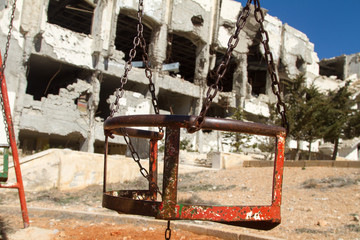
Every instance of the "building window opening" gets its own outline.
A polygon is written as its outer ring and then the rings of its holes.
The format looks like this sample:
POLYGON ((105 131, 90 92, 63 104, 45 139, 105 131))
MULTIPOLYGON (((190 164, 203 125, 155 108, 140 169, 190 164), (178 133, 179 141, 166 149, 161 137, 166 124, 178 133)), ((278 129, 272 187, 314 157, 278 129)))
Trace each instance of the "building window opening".
MULTIPOLYGON (((182 79, 194 83, 194 78, 196 62, 196 49, 197 49, 196 45, 192 43, 192 41, 188 39, 175 34, 169 34, 168 37, 167 58, 165 63, 171 63, 180 62, 179 72, 175 75, 180 75, 182 79)), ((171 75, 176 74, 170 72, 171 75)))
POLYGON ((267 71, 249 71, 248 69, 248 81, 252 88, 252 92, 251 93, 252 95, 257 97, 258 96, 261 94, 265 94, 266 90, 266 81, 267 71))
MULTIPOLYGON (((217 118, 223 118, 221 119, 228 117, 229 115, 228 109, 224 108, 224 107, 214 103, 212 103, 207 113, 207 116, 217 118)), ((201 130, 205 133, 209 133, 213 131, 214 130, 201 130)))
POLYGON ((305 61, 301 58, 303 57, 298 57, 296 61, 296 66, 297 68, 300 72, 304 72, 305 70, 305 61))
MULTIPOLYGON (((126 154, 127 146, 124 144, 113 143, 109 143, 108 146, 108 154, 111 155, 116 155, 114 154, 120 155, 124 155, 126 154)), ((98 141, 97 139, 94 144, 94 153, 104 154, 104 142, 102 141, 98 141)))
POLYGON ((330 59, 324 59, 319 62, 320 70, 320 75, 331 77, 329 76, 335 76, 339 79, 340 79, 344 80, 345 76, 344 72, 345 62, 345 56, 342 56, 338 57, 330 59))
POLYGON ((48 22, 79 33, 89 34, 91 33, 92 23, 94 13, 94 9, 96 5, 91 3, 90 1, 80 0, 50 0, 48 8, 48 22))
POLYGON ((191 112, 194 98, 186 96, 181 94, 168 91, 160 89, 159 92, 158 96, 159 108, 166 111, 170 114, 183 115, 187 115, 191 112))
POLYGON ((35 132, 27 130, 20 130, 19 135, 20 148, 24 154, 33 154, 33 153, 46 150, 50 148, 58 148, 62 149, 67 148, 78 151, 80 150, 81 145, 85 140, 80 134, 76 133, 72 133, 65 136, 54 134, 50 134, 35 132))
MULTIPOLYGON (((220 89, 222 89, 222 92, 231 92, 233 88, 233 76, 235 71, 237 67, 237 64, 234 57, 232 55, 231 57, 226 72, 222 79, 220 81, 220 89)), ((210 86, 216 82, 216 71, 222 60, 224 56, 222 53, 217 52, 216 55, 216 61, 214 69, 213 69, 208 73, 207 80, 207 85, 210 86)))
MULTIPOLYGON (((108 102, 111 95, 114 95, 116 88, 120 87, 120 79, 113 76, 108 75, 104 75, 102 79, 101 85, 100 88, 100 96, 98 108, 95 114, 96 117, 101 117, 99 118, 105 119, 110 116, 110 106, 109 102, 108 102)), ((126 98, 126 96, 127 92, 136 92, 141 94, 145 96, 148 91, 148 85, 128 80, 128 81, 124 87, 125 94, 122 98, 126 98)))
MULTIPOLYGON (((122 51, 125 55, 125 61, 129 61, 129 53, 133 46, 133 41, 135 36, 137 36, 137 28, 138 20, 125 15, 120 13, 118 17, 117 22, 115 42, 115 46, 116 50, 122 51)), ((151 41, 151 34, 152 30, 143 23, 143 35, 146 42, 148 48, 149 44, 151 41)), ((141 48, 137 47, 136 51, 136 55, 133 61, 142 61, 142 56, 143 52, 141 48)))
MULTIPOLYGON (((67 64, 61 63, 42 56, 32 55, 29 59, 27 73, 28 71, 27 82, 27 86, 26 93, 32 95, 35 100, 41 100, 42 97, 47 97, 48 94, 58 95, 61 88, 66 88, 70 84, 74 83, 81 77, 83 78, 86 74, 83 69, 67 64)), ((91 76, 90 71, 87 75, 91 76)))
POLYGON ((263 55, 260 50, 260 44, 261 46, 260 37, 260 33, 259 31, 254 39, 254 40, 253 44, 249 47, 249 51, 247 57, 247 61, 248 65, 247 67, 248 77, 248 81, 252 88, 251 94, 254 96, 258 96, 260 94, 265 94, 266 90, 266 85, 267 67, 265 59, 263 55))

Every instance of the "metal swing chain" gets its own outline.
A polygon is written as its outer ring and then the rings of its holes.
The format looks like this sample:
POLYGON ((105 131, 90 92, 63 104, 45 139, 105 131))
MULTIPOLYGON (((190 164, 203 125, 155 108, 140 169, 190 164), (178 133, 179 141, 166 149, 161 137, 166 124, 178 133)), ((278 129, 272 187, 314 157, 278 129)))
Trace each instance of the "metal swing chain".
MULTIPOLYGON (((137 15, 138 19, 137 30, 137 35, 133 40, 133 47, 129 53, 129 60, 126 62, 124 74, 121 78, 121 83, 120 87, 116 89, 116 97, 115 102, 111 104, 110 108, 111 112, 110 113, 110 117, 113 117, 115 113, 119 110, 119 105, 118 101, 124 94, 124 86, 128 80, 128 74, 132 67, 132 62, 136 55, 136 49, 139 45, 143 51, 142 58, 145 65, 145 74, 149 81, 148 87, 152 97, 152 102, 155 114, 159 114, 160 112, 158 104, 158 100, 155 93, 155 86, 152 80, 152 72, 150 68, 149 58, 147 53, 146 46, 146 41, 143 35, 143 26, 142 22, 143 14, 143 0, 139 0, 138 10, 137 15)), ((159 131, 163 133, 163 128, 159 126, 159 131)))
MULTIPOLYGON (((196 117, 194 121, 191 125, 187 130, 191 133, 198 131, 204 123, 204 119, 207 112, 211 104, 217 93, 220 89, 219 83, 225 74, 232 53, 239 41, 239 33, 244 27, 246 23, 248 17, 250 13, 250 7, 252 0, 248 0, 245 6, 240 13, 236 23, 236 29, 234 33, 230 38, 228 42, 228 48, 226 54, 225 54, 221 63, 218 67, 215 73, 216 82, 209 87, 200 114, 196 117)), ((269 38, 268 34, 263 25, 264 19, 264 15, 261 9, 260 4, 260 0, 254 0, 255 11, 254 13, 256 21, 260 24, 261 41, 264 47, 265 51, 265 58, 267 63, 268 71, 271 77, 272 83, 272 90, 277 98, 277 111, 281 117, 282 121, 282 125, 286 130, 287 134, 289 130, 289 126, 286 115, 286 109, 285 104, 282 100, 281 93, 281 89, 276 72, 276 68, 273 60, 273 56, 270 50, 269 43, 269 38)))
MULTIPOLYGON (((155 94, 155 86, 152 80, 152 72, 150 68, 148 56, 146 49, 146 42, 143 36, 143 26, 142 22, 143 12, 143 0, 139 0, 138 15, 137 35, 133 41, 133 47, 129 53, 129 60, 126 62, 125 71, 121 79, 121 87, 116 89, 116 98, 115 102, 111 104, 110 108, 111 110, 110 117, 113 117, 114 113, 118 111, 119 107, 119 100, 124 94, 124 86, 128 80, 128 74, 132 67, 132 61, 136 55, 136 49, 139 45, 143 48, 143 53, 142 57, 145 64, 146 65, 145 72, 146 77, 149 79, 149 89, 152 95, 152 101, 155 113, 159 115, 158 101, 155 94)), ((149 181, 149 183, 154 190, 162 196, 162 194, 159 188, 155 182, 151 181, 150 176, 147 170, 141 164, 139 155, 135 149, 131 139, 125 129, 121 128, 122 133, 125 141, 131 153, 133 159, 138 165, 142 176, 149 181)), ((163 128, 159 126, 159 131, 163 133, 163 128)))
POLYGON ((272 86, 272 91, 277 98, 277 102, 276 105, 278 114, 281 116, 282 126, 286 129, 286 133, 290 132, 289 131, 289 124, 287 120, 286 113, 286 106, 282 99, 281 92, 280 81, 279 83, 278 77, 276 73, 276 69, 272 53, 269 46, 269 37, 268 33, 265 29, 263 24, 264 20, 264 15, 261 9, 260 4, 260 0, 254 0, 255 10, 254 16, 256 20, 260 25, 261 41, 263 45, 265 52, 265 59, 267 63, 267 69, 272 81, 271 88, 272 86))
MULTIPOLYGON (((1 71, 0 78, 0 83, 1 85, 4 79, 5 70, 6 66, 6 62, 8 57, 8 53, 10 46, 11 34, 12 36, 13 22, 15 17, 16 3, 17 0, 14 0, 13 4, 12 5, 12 11, 10 19, 9 28, 9 30, 7 36, 7 40, 2 64, 0 67, 0 73, 1 71)), ((4 103, 3 96, 4 95, 0 94, 0 102, 2 110, 3 118, 4 125, 6 130, 5 129, 8 144, 10 145, 10 139, 8 129, 9 127, 6 120, 5 108, 4 103)))
MULTIPOLYGON (((150 176, 147 170, 142 165, 140 161, 141 160, 138 153, 137 152, 134 148, 133 143, 132 145, 131 139, 127 133, 125 129, 121 128, 122 134, 123 132, 124 139, 131 153, 133 159, 138 165, 140 170, 139 170, 142 176, 149 181, 150 184, 153 189, 162 196, 162 193, 159 188, 157 184, 151 180, 150 176)), ((152 198, 153 202, 155 199, 152 198)))
POLYGON ((193 133, 200 130, 204 122, 205 116, 213 100, 216 96, 220 88, 219 84, 221 80, 225 74, 233 51, 237 45, 239 41, 239 35, 240 31, 244 28, 247 19, 250 13, 250 7, 252 0, 248 0, 245 6, 240 13, 236 23, 236 30, 230 38, 228 42, 228 47, 226 53, 223 58, 215 73, 215 77, 216 79, 215 83, 210 86, 207 91, 202 108, 199 115, 195 119, 187 129, 189 133, 193 133))
MULTIPOLYGON (((126 62, 124 74, 121 78, 121 83, 120 87, 116 89, 116 97, 115 102, 111 104, 110 109, 110 117, 113 117, 115 113, 119 110, 119 100, 124 94, 124 86, 128 80, 128 74, 132 67, 132 61, 136 55, 136 48, 140 45, 143 51, 142 58, 145 65, 145 74, 149 81, 149 90, 151 94, 153 107, 156 115, 160 113, 158 104, 158 100, 155 93, 155 86, 152 80, 152 72, 150 68, 149 59, 146 48, 146 43, 145 39, 143 35, 143 26, 142 22, 143 12, 143 0, 139 0, 138 11, 137 15, 138 19, 137 30, 137 36, 133 40, 133 47, 129 53, 129 60, 126 62)), ((155 182, 151 181, 150 176, 147 170, 141 164, 139 155, 135 149, 132 143, 131 139, 125 129, 121 129, 126 143, 131 153, 133 160, 139 165, 141 175, 148 180, 150 185, 156 192, 162 196, 162 194, 158 186, 155 182)), ((168 221, 168 226, 165 232, 165 239, 169 240, 171 236, 170 221, 168 221)), ((159 127, 159 132, 163 133, 164 131, 162 127, 159 127)))

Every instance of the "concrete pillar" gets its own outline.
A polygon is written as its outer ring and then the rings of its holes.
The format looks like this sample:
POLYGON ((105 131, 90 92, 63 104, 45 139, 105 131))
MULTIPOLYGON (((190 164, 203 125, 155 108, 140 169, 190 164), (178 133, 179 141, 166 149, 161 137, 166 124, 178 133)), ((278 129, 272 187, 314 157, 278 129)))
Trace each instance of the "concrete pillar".
POLYGON ((194 84, 206 87, 207 85, 207 75, 209 71, 209 60, 210 56, 209 49, 210 47, 208 43, 204 44, 202 44, 198 45, 196 52, 196 63, 195 67, 194 84))
POLYGON ((151 42, 149 48, 149 55, 151 63, 152 68, 157 70, 160 71, 162 67, 163 62, 166 60, 167 42, 168 34, 168 28, 167 24, 163 24, 161 25, 156 27, 152 29, 152 33, 151 42))
POLYGON ((102 76, 102 73, 98 70, 93 73, 91 80, 92 89, 90 97, 88 101, 88 133, 87 137, 84 141, 80 143, 80 151, 89 152, 93 153, 94 152, 95 132, 95 115, 100 99, 100 80, 102 76))
POLYGON ((239 106, 243 107, 244 100, 248 94, 252 94, 248 92, 248 88, 249 82, 248 84, 247 69, 247 55, 245 54, 234 54, 235 60, 237 64, 237 67, 234 73, 233 78, 233 90, 235 93, 236 100, 236 104, 237 108, 239 106))

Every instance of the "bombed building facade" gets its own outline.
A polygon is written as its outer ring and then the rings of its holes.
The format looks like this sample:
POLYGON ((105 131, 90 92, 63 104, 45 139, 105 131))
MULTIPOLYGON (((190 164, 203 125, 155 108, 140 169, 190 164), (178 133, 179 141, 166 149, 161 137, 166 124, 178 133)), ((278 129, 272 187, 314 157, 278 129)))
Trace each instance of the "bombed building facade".
MULTIPOLYGON (((115 89, 120 86, 120 81, 129 52, 133 45, 133 39, 137 34, 137 1, 121 0, 18 0, 7 67, 5 72, 12 109, 14 125, 19 145, 23 151, 41 150, 50 147, 60 147, 83 151, 101 153, 104 145, 103 122, 110 114, 109 104, 115 100, 115 89)), ((143 35, 146 40, 160 113, 165 114, 198 115, 208 87, 212 82, 211 72, 217 65, 226 51, 228 40, 234 30, 241 3, 230 0, 156 0, 144 2, 143 35)), ((268 102, 277 100, 273 94, 260 40, 259 27, 251 13, 244 30, 240 33, 241 39, 231 58, 228 71, 222 82, 222 90, 214 100, 208 112, 208 116, 224 118, 231 116, 236 108, 240 107, 245 111, 247 120, 256 121, 269 117, 268 102)), ((314 46, 305 34, 267 14, 264 23, 269 35, 271 48, 281 81, 288 81, 303 72, 309 82, 314 82, 323 89, 335 89, 346 79, 354 74, 359 77, 359 55, 345 56, 319 62, 314 46)), ((140 50, 138 51, 125 88, 125 94, 120 100, 119 115, 140 114, 153 114, 151 99, 140 50)), ((200 131, 194 134, 183 134, 191 142, 191 149, 199 151, 222 150, 222 140, 219 133, 200 131)), ((0 1, 1 16, 0 47, 4 50, 12 1, 0 1)), ((110 154, 122 154, 127 150, 123 138, 117 137, 111 141, 110 154)), ((138 147, 145 145, 139 142, 138 147)))

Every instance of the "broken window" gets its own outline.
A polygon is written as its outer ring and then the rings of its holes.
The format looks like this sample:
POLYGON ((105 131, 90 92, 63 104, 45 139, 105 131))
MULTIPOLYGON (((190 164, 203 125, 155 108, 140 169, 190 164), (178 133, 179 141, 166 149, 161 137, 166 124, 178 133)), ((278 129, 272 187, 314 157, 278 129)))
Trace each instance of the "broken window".
MULTIPOLYGON (((133 43, 134 37, 138 36, 137 30, 138 20, 125 15, 120 13, 117 20, 115 43, 116 50, 122 51, 125 55, 126 62, 129 58, 129 52, 133 47, 133 43)), ((151 39, 151 34, 152 30, 143 23, 143 35, 145 40, 148 48, 151 39)), ((140 47, 137 47, 136 51, 137 51, 136 55, 133 61, 142 61, 142 51, 140 47)))
POLYGON ((344 76, 345 60, 346 57, 345 56, 342 56, 338 57, 330 59, 324 59, 319 62, 320 70, 320 75, 331 77, 329 76, 335 76, 339 79, 340 79, 344 80, 344 76))
POLYGON ((91 32, 93 15, 95 6, 91 1, 79 0, 50 0, 48 8, 48 23, 55 24, 67 29, 80 33, 90 34, 91 32))
POLYGON ((184 115, 188 115, 191 111, 193 103, 194 98, 184 95, 160 89, 159 92, 158 96, 159 108, 166 111, 170 112, 171 114, 184 115))
MULTIPOLYGON (((222 90, 222 92, 231 92, 233 87, 233 76, 235 71, 237 67, 237 64, 234 57, 232 55, 229 61, 228 67, 223 77, 220 81, 220 87, 222 90)), ((215 83, 216 81, 216 71, 218 67, 223 59, 224 55, 221 53, 217 52, 216 55, 216 63, 214 69, 213 69, 208 73, 207 80, 207 85, 209 86, 215 83)))
POLYGON ((296 65, 297 69, 301 72, 305 72, 305 62, 302 57, 300 57, 298 56, 296 61, 296 65))
POLYGON ((226 118, 228 115, 227 109, 222 106, 218 105, 219 104, 212 103, 207 113, 207 116, 211 117, 220 118, 226 118))
POLYGON ((81 145, 85 140, 80 134, 76 133, 72 133, 66 136, 62 136, 55 134, 50 134, 35 132, 27 130, 20 130, 19 135, 20 148, 22 149, 23 153, 30 154, 34 153, 34 151, 39 152, 37 151, 42 151, 51 148, 67 148, 79 151, 81 145))
MULTIPOLYGON (((222 118, 222 119, 228 117, 228 109, 226 107, 218 105, 219 104, 212 103, 208 110, 207 114, 205 115, 209 117, 222 118)), ((209 133, 213 131, 214 130, 201 130, 205 133, 209 133)))
MULTIPOLYGON (((48 58, 36 55, 31 55, 29 59, 27 72, 28 72, 26 93, 32 95, 35 100, 41 100, 42 97, 45 97, 49 94, 58 95, 60 88, 66 88, 68 85, 76 82, 81 74, 86 74, 83 69, 77 67, 52 60, 48 58)), ((91 76, 90 71, 87 75, 91 76)))
POLYGON ((251 86, 252 86, 252 90, 251 94, 255 96, 257 96, 260 94, 265 94, 266 88, 266 83, 267 67, 266 62, 263 55, 260 50, 260 35, 259 31, 254 39, 254 40, 253 44, 249 47, 249 51, 247 57, 247 61, 248 65, 247 67, 248 77, 248 81, 251 86))
MULTIPOLYGON (((110 116, 110 106, 108 102, 107 102, 110 96, 114 94, 115 90, 120 86, 120 79, 116 77, 104 74, 102 80, 102 82, 100 88, 100 96, 98 108, 96 113, 95 114, 96 117, 101 117, 99 118, 105 119, 110 116)), ((140 93, 145 96, 148 91, 148 85, 128 80, 126 84, 124 85, 124 89, 125 91, 130 90, 128 91, 140 93)))
POLYGON ((176 74, 179 75, 184 79, 190 82, 194 82, 194 78, 196 62, 196 49, 197 49, 196 45, 192 43, 192 41, 188 39, 175 34, 169 34, 168 37, 167 58, 165 63, 171 63, 180 62, 179 72, 176 74))
MULTIPOLYGON (((111 143, 109 143, 108 146, 108 153, 109 155, 113 155, 117 154, 118 155, 125 155, 126 153, 127 146, 123 144, 111 143)), ((94 144, 94 153, 104 154, 104 144, 106 144, 102 141, 98 141, 97 139, 94 144)))

